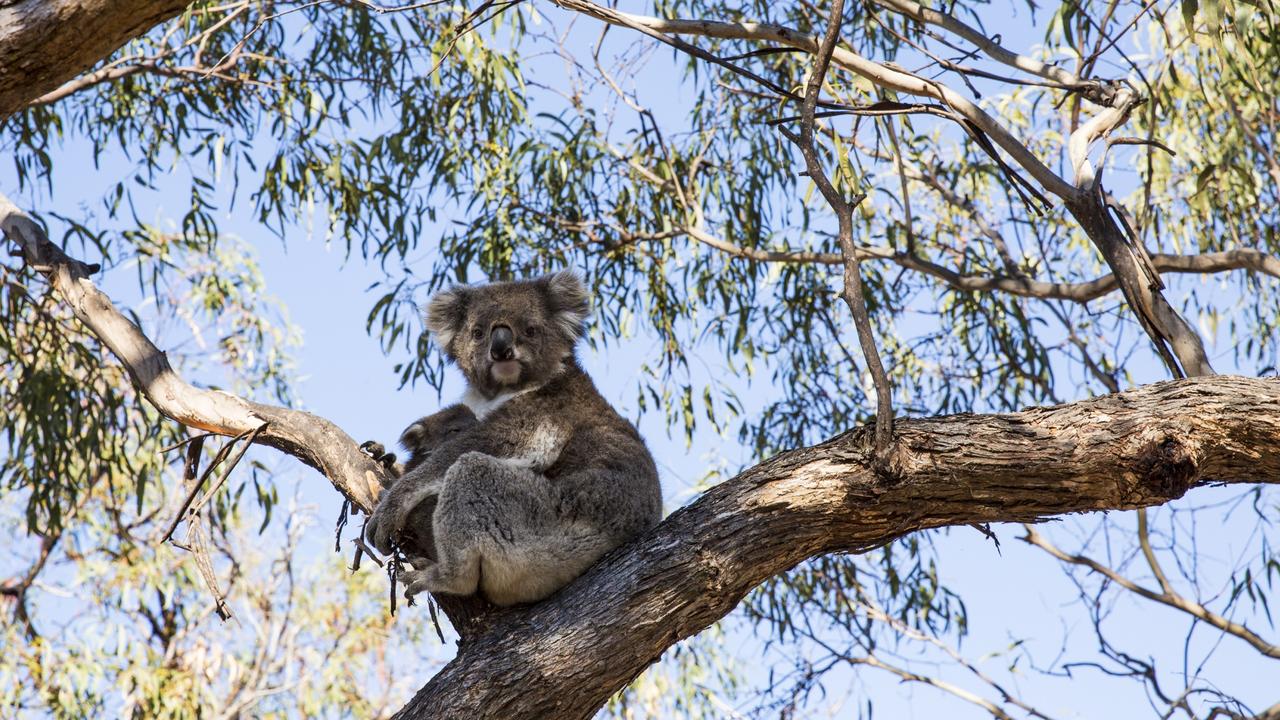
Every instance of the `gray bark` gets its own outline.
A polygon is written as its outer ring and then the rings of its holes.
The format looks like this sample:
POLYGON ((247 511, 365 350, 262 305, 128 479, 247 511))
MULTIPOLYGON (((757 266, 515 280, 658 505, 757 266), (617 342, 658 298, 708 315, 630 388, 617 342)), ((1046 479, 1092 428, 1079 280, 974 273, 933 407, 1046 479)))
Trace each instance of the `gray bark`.
POLYGON ((854 430, 815 447, 786 452, 748 470, 674 513, 648 535, 608 556, 577 581, 540 605, 491 614, 476 635, 464 636, 458 655, 401 710, 400 718, 587 718, 676 641, 695 634, 725 615, 756 585, 808 558, 827 553, 865 551, 919 529, 992 522, 1033 522, 1060 514, 1156 506, 1206 483, 1280 483, 1280 380, 1215 376, 1160 383, 1116 395, 1007 415, 962 415, 896 421, 899 479, 888 484, 872 470, 872 440, 869 428, 854 430))
POLYGON ((87 70, 130 40, 141 35, 156 24, 176 16, 189 4, 191 0, 0 0, 0 123, 29 102, 87 70))

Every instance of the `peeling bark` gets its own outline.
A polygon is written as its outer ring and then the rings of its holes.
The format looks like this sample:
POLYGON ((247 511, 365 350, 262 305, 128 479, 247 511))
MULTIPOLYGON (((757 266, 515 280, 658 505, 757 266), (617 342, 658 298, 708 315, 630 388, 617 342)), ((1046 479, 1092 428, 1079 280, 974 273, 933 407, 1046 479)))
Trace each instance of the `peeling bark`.
POLYGON ((1082 192, 1076 197, 1068 199, 1065 204, 1109 266, 1119 288, 1158 353, 1174 375, 1199 376, 1214 374, 1198 332, 1173 308, 1162 292, 1164 286, 1158 271, 1144 250, 1134 245, 1121 228, 1099 192, 1082 192))
POLYGON ((24 107, 27 103, 87 70, 130 40, 141 35, 157 24, 178 15, 191 0, 0 0, 0 122, 24 107))

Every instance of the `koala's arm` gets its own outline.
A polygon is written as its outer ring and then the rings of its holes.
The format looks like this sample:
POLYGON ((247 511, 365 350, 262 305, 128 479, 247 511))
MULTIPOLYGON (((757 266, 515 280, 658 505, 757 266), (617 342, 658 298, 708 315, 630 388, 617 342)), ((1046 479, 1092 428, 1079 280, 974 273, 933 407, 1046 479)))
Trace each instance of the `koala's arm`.
POLYGON ((412 509, 431 496, 438 495, 448 469, 463 455, 469 452, 491 453, 496 449, 488 434, 481 432, 472 432, 453 440, 444 442, 433 450, 423 462, 406 473, 382 493, 377 506, 366 527, 366 538, 383 554, 391 552, 393 540, 399 536, 412 509))
POLYGON ((579 429, 565 445, 560 460, 547 474, 555 480, 567 514, 576 520, 586 520, 620 543, 657 524, 661 518, 661 492, 656 465, 644 442, 631 426, 611 423, 579 429))
POLYGON ((410 513, 417 505, 440 493, 448 472, 460 458, 469 453, 477 453, 492 457, 513 467, 541 473, 556 463, 571 432, 551 418, 540 421, 522 422, 517 426, 501 423, 472 427, 435 447, 421 463, 409 470, 383 493, 366 529, 366 535, 376 548, 385 553, 389 552, 393 541, 403 529, 410 513))

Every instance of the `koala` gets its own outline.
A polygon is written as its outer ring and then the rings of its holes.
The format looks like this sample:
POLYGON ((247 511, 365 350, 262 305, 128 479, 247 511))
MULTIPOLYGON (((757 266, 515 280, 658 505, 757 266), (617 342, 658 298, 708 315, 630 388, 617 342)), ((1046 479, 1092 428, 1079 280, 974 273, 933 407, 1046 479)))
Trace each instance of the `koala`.
POLYGON ((392 482, 421 463, 438 445, 451 435, 465 430, 476 424, 477 420, 470 408, 462 404, 455 404, 416 421, 404 430, 399 440, 401 447, 410 453, 410 460, 404 464, 398 463, 396 454, 387 452, 380 442, 368 441, 361 444, 360 449, 389 470, 393 476, 392 482))
POLYGON ((454 434, 468 430, 478 423, 475 413, 467 406, 460 403, 446 407, 434 414, 422 418, 410 425, 402 434, 399 440, 401 447, 410 453, 410 457, 398 475, 402 475, 414 469, 423 463, 433 450, 454 434))
POLYGON ((577 360, 573 349, 582 336, 591 304, 582 283, 573 273, 560 272, 532 280, 450 288, 434 296, 427 307, 427 327, 468 381, 463 403, 478 420, 473 427, 447 436, 382 495, 365 531, 370 542, 385 554, 404 532, 422 532, 407 526, 419 505, 435 502, 430 531, 435 550, 434 558, 410 558, 413 570, 405 574, 407 596, 426 591, 467 596, 479 591, 497 606, 531 602, 545 598, 581 574, 602 555, 657 524, 661 514, 661 492, 655 463, 637 430, 603 399, 577 360))

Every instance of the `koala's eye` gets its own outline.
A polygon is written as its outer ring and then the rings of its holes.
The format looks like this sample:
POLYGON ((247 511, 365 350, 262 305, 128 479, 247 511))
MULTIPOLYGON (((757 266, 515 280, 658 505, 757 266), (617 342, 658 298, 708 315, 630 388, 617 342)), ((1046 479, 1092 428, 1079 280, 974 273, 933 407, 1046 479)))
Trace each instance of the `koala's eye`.
POLYGON ((525 330, 526 336, 531 337, 537 337, 541 332, 541 328, 535 325, 529 325, 525 330))
POLYGON ((485 335, 484 329, 478 326, 473 328, 471 335, 474 340, 482 340, 485 335))

